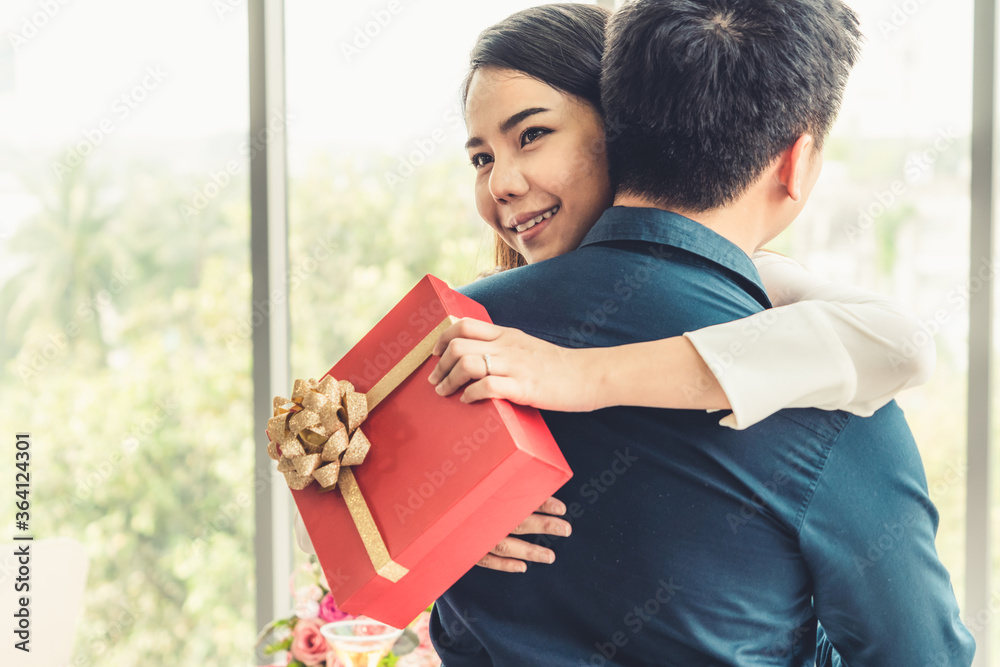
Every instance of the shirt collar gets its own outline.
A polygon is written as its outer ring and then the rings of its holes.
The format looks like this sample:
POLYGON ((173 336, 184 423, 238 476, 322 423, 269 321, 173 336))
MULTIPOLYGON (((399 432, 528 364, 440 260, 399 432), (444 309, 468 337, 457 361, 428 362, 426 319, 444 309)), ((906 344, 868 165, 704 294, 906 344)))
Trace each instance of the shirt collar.
POLYGON ((771 304, 756 268, 751 259, 737 246, 727 239, 703 225, 679 214, 658 209, 616 206, 605 211, 581 243, 580 247, 608 241, 630 240, 656 243, 677 248, 708 259, 734 274, 741 286, 765 308, 770 308, 771 304))

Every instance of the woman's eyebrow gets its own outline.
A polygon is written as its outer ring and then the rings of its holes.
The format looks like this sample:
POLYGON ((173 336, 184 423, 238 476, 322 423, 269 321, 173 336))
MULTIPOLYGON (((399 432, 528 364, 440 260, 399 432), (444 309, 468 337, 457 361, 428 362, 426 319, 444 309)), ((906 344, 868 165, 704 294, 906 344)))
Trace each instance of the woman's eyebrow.
MULTIPOLYGON (((550 109, 538 107, 533 107, 522 110, 512 115, 500 124, 499 127, 501 134, 505 135, 525 119, 536 114, 550 111, 550 109)), ((472 137, 465 143, 465 149, 477 147, 484 143, 482 139, 478 137, 472 137)))
POLYGON ((500 124, 499 129, 502 134, 506 134, 525 119, 536 114, 549 111, 547 108, 542 108, 537 107, 533 108, 529 108, 516 113, 500 124))

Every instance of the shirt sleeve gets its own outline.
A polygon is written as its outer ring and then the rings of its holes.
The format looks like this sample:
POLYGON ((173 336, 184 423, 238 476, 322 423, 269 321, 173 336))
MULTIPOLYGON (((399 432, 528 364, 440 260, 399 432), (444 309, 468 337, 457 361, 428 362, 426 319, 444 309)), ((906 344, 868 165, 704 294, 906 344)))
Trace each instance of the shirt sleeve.
POLYGON ((976 646, 970 632, 962 622, 950 578, 934 547, 939 515, 931 501, 919 453, 898 406, 891 404, 868 419, 852 418, 831 447, 824 468, 803 511, 799 532, 800 546, 813 580, 813 607, 830 646, 819 645, 819 665, 948 665, 952 667, 970 666, 976 646))
POLYGON ((735 321, 716 325, 685 334, 708 365, 728 397, 732 410, 720 423, 735 429, 745 429, 782 409, 811 407, 829 410, 844 410, 860 416, 869 416, 893 399, 899 391, 926 382, 934 371, 936 352, 932 332, 892 301, 857 287, 836 284, 813 275, 794 260, 772 253, 758 253, 753 257, 774 308, 735 321))
POLYGON ((314 554, 316 553, 302 519, 299 513, 296 510, 294 526, 294 531, 297 544, 302 551, 308 554, 314 554))

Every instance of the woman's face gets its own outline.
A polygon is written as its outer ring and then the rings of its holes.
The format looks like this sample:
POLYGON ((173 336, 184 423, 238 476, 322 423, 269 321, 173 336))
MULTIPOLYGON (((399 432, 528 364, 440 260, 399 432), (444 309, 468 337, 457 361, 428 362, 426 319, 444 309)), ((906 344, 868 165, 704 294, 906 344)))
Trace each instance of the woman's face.
POLYGON ((476 172, 476 199, 478 212, 506 243, 532 263, 555 257, 576 248, 612 200, 606 155, 603 122, 597 111, 589 104, 517 71, 491 68, 477 70, 471 81, 466 102, 466 120, 469 136, 467 150, 476 172))

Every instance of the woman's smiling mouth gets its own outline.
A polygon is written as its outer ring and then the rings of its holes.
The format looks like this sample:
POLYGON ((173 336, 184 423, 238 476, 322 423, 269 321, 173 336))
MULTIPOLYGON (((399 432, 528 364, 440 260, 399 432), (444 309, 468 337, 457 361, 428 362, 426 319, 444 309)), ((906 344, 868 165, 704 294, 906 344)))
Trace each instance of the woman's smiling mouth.
POLYGON ((561 205, 557 205, 552 208, 519 225, 514 226, 513 229, 518 234, 522 233, 532 228, 542 221, 551 217, 559 211, 561 205))

